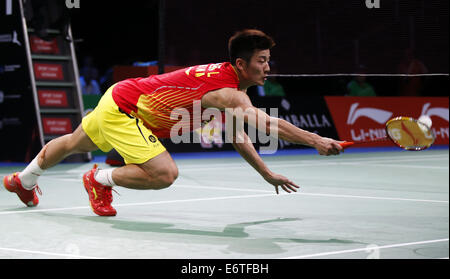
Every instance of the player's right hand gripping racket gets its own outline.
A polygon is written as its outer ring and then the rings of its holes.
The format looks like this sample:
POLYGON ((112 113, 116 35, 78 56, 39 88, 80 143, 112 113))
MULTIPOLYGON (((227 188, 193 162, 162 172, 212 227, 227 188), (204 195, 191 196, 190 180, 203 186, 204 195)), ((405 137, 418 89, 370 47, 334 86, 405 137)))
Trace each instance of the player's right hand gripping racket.
POLYGON ((435 142, 435 135, 432 129, 416 119, 409 117, 398 117, 388 120, 385 126, 386 135, 385 137, 364 141, 345 141, 340 144, 344 149, 353 145, 378 141, 390 140, 399 147, 406 150, 417 151, 423 150, 430 147, 435 142))

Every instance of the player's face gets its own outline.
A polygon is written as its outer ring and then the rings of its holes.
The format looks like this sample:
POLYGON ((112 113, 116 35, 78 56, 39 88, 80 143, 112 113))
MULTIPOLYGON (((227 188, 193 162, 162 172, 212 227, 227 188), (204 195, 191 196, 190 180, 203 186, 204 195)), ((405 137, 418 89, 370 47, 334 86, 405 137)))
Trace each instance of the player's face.
POLYGON ((270 50, 256 50, 253 55, 250 61, 245 68, 245 73, 246 71, 247 78, 252 84, 257 85, 263 85, 270 71, 269 63, 270 59, 270 50))

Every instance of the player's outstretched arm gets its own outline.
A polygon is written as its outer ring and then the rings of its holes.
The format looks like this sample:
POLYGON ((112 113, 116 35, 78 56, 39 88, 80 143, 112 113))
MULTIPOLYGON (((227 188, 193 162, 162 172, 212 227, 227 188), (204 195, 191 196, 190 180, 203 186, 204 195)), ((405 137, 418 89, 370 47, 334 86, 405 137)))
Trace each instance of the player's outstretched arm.
POLYGON ((337 155, 344 149, 339 145, 340 141, 320 136, 316 134, 302 129, 297 127, 290 123, 282 119, 277 118, 278 134, 280 138, 287 141, 292 143, 305 145, 313 147, 317 150, 320 155, 337 155))
MULTIPOLYGON (((288 193, 295 192, 298 186, 287 178, 271 171, 264 162, 255 149, 251 140, 244 130, 236 127, 236 115, 234 115, 231 129, 234 131, 225 134, 231 138, 227 138, 227 142, 232 142, 234 148, 266 181, 274 186, 277 194, 279 193, 279 186, 288 193)), ((246 106, 243 105, 247 103, 247 95, 241 92, 231 89, 226 88, 211 92, 205 95, 202 100, 202 106, 207 108, 212 107, 223 110, 240 108, 244 112, 246 106)), ((244 114, 239 114, 241 118, 244 114)))
POLYGON ((249 98, 244 92, 229 88, 224 88, 209 93, 204 96, 201 103, 205 107, 214 107, 223 110, 229 108, 235 110, 240 109, 245 122, 253 126, 262 132, 272 135, 292 143, 310 146, 315 148, 320 155, 337 155, 343 150, 338 141, 315 134, 297 127, 282 119, 269 116, 265 112, 254 107, 249 98))
POLYGON ((234 148, 266 181, 274 186, 277 194, 279 194, 279 186, 285 191, 289 193, 298 191, 295 189, 300 187, 287 178, 279 174, 272 172, 267 166, 254 148, 253 144, 248 136, 245 132, 241 130, 236 132, 231 140, 234 148))

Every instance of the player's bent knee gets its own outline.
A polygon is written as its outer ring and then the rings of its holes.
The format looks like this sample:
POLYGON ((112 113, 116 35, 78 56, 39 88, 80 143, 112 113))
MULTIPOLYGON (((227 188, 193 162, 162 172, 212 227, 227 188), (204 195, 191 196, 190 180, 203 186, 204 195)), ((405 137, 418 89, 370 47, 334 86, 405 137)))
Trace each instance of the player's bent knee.
POLYGON ((168 170, 158 176, 157 182, 154 188, 157 189, 162 189, 167 188, 173 184, 177 178, 178 176, 178 170, 177 168, 173 168, 173 169, 168 170))

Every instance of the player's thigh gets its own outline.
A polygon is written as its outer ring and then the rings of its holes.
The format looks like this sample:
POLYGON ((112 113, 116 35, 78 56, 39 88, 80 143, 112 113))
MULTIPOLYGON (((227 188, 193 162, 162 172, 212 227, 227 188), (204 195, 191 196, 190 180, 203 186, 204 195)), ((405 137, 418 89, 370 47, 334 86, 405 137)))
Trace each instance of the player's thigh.
POLYGON ((126 164, 134 164, 138 165, 144 163, 160 154, 166 150, 156 136, 148 129, 144 125, 142 121, 132 116, 121 111, 112 98, 112 91, 114 86, 112 86, 102 97, 97 106, 92 112, 83 118, 82 125, 83 129, 95 145, 104 152, 108 152, 113 148, 123 157, 126 164))
POLYGON ((133 164, 140 165, 156 157, 167 150, 166 149, 154 134, 148 129, 144 125, 142 121, 126 114, 122 113, 117 109, 113 118, 114 121, 104 121, 101 125, 101 134, 104 142, 113 148, 124 158, 125 164, 133 164))
MULTIPOLYGON (((113 148, 123 157, 126 164, 144 165, 151 164, 153 168, 159 170, 168 169, 173 171, 175 164, 165 148, 151 130, 147 129, 141 120, 123 112, 115 103, 112 97, 112 86, 103 96, 95 109, 83 119, 83 128, 89 137, 102 151, 107 152, 113 148), (158 164, 148 163, 149 161, 157 161, 158 164), (164 168, 157 166, 159 164, 164 168), (165 155, 160 154, 165 153, 165 155)), ((152 174, 149 168, 145 168, 146 172, 152 174)))
POLYGON ((70 139, 68 144, 72 146, 71 150, 74 150, 74 152, 89 152, 97 150, 99 148, 95 144, 84 131, 81 124, 80 124, 72 134, 71 133, 70 139))
POLYGON ((155 178, 160 178, 169 182, 173 182, 178 176, 178 170, 177 166, 175 162, 171 156, 166 150, 160 154, 142 164, 137 165, 142 168, 150 177, 155 178))
POLYGON ((88 152, 94 151, 98 149, 98 148, 84 131, 80 124, 73 133, 64 135, 60 137, 54 139, 47 143, 43 150, 47 155, 55 152, 59 154, 70 155, 70 154, 88 152))

